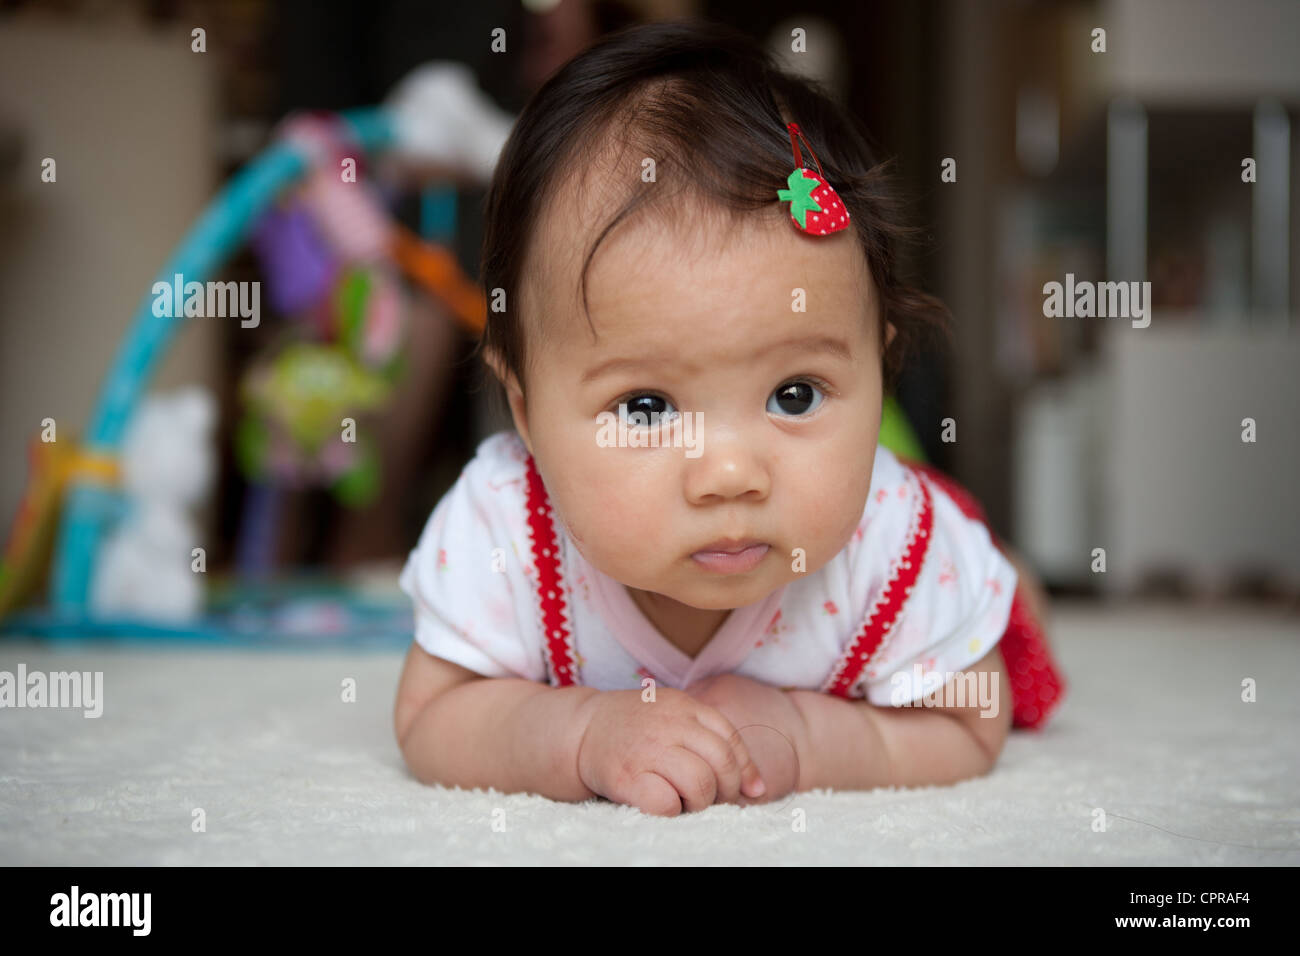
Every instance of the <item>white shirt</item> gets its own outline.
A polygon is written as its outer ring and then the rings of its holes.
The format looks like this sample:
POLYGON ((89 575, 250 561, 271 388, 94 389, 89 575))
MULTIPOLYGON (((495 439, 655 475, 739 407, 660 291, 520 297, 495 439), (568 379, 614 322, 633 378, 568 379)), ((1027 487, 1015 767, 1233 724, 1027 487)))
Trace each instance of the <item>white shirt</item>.
MULTIPOLYGON (((962 670, 987 655, 1007 629, 1017 572, 994 545, 984 524, 966 516, 946 493, 882 448, 877 448, 869 494, 858 527, 846 546, 821 569, 797 578, 755 604, 735 609, 694 660, 670 643, 638 609, 623 586, 588 564, 558 521, 550 522, 558 555, 558 588, 546 588, 564 609, 549 619, 566 632, 577 683, 603 690, 641 689, 643 677, 679 689, 712 674, 731 672, 786 689, 828 690, 833 676, 844 664, 869 621, 892 623, 844 691, 880 705, 910 703, 944 682, 937 676, 962 670), (905 553, 917 554, 924 547, 920 568, 906 568, 905 553), (909 592, 899 585, 914 576, 909 592)), ((433 512, 399 579, 415 606, 415 639, 425 651, 488 677, 518 677, 543 682, 550 679, 538 563, 528 516, 529 454, 515 431, 503 431, 484 439, 456 482, 433 512)))

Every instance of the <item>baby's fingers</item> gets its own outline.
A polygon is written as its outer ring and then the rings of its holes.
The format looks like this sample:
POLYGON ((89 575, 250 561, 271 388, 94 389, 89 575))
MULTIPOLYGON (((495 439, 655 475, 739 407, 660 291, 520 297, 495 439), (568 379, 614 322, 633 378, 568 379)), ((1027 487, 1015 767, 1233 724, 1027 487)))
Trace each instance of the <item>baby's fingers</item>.
POLYGON ((692 750, 682 746, 674 746, 663 751, 654 761, 654 770, 671 784, 679 795, 687 812, 693 812, 707 808, 714 803, 719 788, 716 772, 709 762, 692 750))
POLYGON ((712 738, 726 747, 725 752, 710 747, 710 754, 700 754, 707 757, 717 773, 719 788, 718 798, 720 802, 736 802, 737 796, 742 792, 750 798, 760 797, 767 790, 746 745, 730 720, 716 709, 705 705, 697 713, 697 718, 702 725, 716 736, 712 738))
POLYGON ((742 774, 742 756, 730 742, 707 726, 699 725, 683 744, 706 762, 715 778, 716 786, 714 802, 727 803, 736 803, 743 783, 742 774))
POLYGON ((638 774, 624 787, 609 796, 617 802, 635 807, 644 813, 659 816, 678 816, 682 810, 680 796, 675 786, 659 773, 648 770, 638 774))

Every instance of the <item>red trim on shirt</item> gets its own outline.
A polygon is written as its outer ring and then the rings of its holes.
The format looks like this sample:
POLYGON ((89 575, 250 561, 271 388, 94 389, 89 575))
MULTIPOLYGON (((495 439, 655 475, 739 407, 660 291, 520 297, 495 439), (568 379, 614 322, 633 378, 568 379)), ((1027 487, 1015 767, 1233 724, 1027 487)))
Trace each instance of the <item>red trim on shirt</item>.
POLYGON ((538 599, 545 642, 545 657, 552 686, 572 686, 580 682, 572 631, 566 620, 565 595, 558 553, 558 542, 551 516, 552 509, 532 454, 527 457, 527 520, 532 542, 532 550, 537 576, 538 599))
MULTIPOLYGON (((1013 698, 1013 726, 1035 729, 1042 727, 1064 697, 1065 682, 1052 657, 1051 650, 1039 622, 1035 619, 1017 587, 1011 608, 1007 627, 999 643, 1012 688, 1013 698)), ((951 478, 929 465, 909 462, 907 466, 923 474, 945 492, 958 506, 966 516, 987 525, 987 520, 977 500, 951 478)), ((995 544, 1001 544, 990 526, 989 533, 995 544)))
POLYGON ((908 475, 920 488, 903 551, 895 560, 883 588, 875 600, 861 631, 845 650, 820 690, 848 698, 862 671, 879 651, 884 640, 893 630, 911 593, 928 551, 933 524, 933 512, 931 496, 926 482, 913 471, 908 475))

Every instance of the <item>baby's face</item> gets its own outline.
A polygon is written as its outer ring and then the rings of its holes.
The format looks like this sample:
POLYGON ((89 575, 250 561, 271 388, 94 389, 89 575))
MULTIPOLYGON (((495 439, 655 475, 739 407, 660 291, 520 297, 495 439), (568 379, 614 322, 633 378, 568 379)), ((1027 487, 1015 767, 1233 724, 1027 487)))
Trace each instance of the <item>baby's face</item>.
POLYGON ((844 547, 858 525, 868 493, 881 414, 882 384, 876 295, 863 256, 849 233, 814 238, 801 235, 786 221, 750 221, 728 234, 719 225, 687 238, 666 233, 657 225, 624 224, 600 245, 587 279, 594 340, 575 291, 586 237, 544 228, 539 240, 538 272, 528 289, 527 312, 548 324, 549 338, 530 337, 537 369, 528 383, 527 409, 511 394, 516 424, 530 447, 559 518, 590 564, 622 583, 700 609, 729 609, 760 601, 776 588, 822 566, 844 547), (660 447, 609 446, 608 412, 627 421, 634 412, 691 415, 694 434, 679 422, 639 428, 643 437, 658 431, 660 447), (727 571, 693 556, 720 539, 753 539, 769 546, 754 568, 727 571), (674 446, 674 435, 695 440, 697 450, 674 446), (801 289, 807 311, 794 311, 800 295, 801 289))

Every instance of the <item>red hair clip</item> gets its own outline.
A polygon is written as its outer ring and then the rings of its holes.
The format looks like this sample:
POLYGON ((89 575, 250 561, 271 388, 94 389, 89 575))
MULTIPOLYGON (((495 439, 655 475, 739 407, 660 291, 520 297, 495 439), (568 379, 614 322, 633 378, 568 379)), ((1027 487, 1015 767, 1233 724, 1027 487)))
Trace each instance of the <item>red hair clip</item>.
POLYGON ((826 181, 819 161, 797 123, 788 123, 796 169, 787 178, 788 189, 777 190, 778 201, 790 201, 790 219, 801 232, 814 235, 827 235, 847 228, 850 218, 847 208, 836 192, 826 181), (801 137, 817 165, 817 171, 804 168, 798 142, 801 137))

